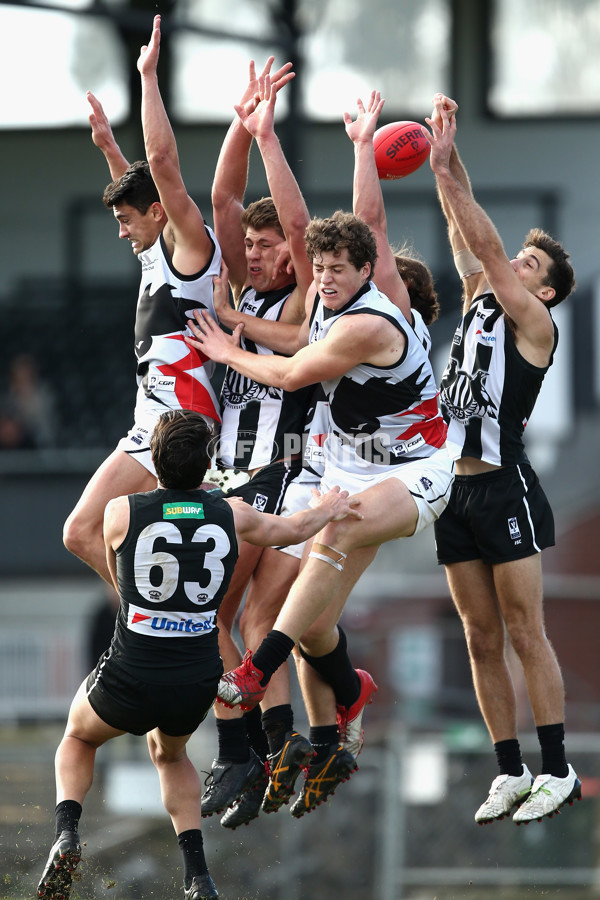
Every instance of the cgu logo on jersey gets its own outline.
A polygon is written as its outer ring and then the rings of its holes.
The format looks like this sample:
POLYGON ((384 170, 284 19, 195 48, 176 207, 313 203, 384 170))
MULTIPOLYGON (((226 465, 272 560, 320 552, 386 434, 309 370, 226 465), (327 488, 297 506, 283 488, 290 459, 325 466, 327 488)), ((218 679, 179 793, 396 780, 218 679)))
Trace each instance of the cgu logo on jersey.
POLYGON ((176 388, 176 376, 166 376, 153 373, 148 376, 147 390, 151 392, 158 391, 167 391, 174 392, 176 388))
POLYGON ((185 612, 169 611, 153 614, 146 609, 129 604, 127 628, 138 634, 159 637, 194 637, 211 632, 215 627, 216 611, 190 614, 185 612))

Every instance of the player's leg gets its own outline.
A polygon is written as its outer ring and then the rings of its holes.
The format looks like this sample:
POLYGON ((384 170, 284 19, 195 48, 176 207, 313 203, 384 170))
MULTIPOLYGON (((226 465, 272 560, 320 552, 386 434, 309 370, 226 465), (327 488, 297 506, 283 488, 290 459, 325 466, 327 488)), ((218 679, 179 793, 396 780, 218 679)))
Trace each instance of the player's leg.
POLYGON ((335 522, 331 522, 314 538, 310 554, 273 627, 296 640, 302 639, 302 645, 315 655, 323 655, 335 647, 338 638, 334 628, 341 614, 351 588, 372 560, 379 545, 389 540, 413 534, 417 525, 418 509, 404 482, 392 478, 357 494, 362 520, 348 518, 335 522), (381 509, 386 509, 386 515, 382 516, 381 509))
POLYGON ((78 831, 83 802, 92 782, 96 749, 106 741, 123 733, 106 724, 92 709, 86 695, 86 682, 83 682, 72 702, 64 735, 56 753, 55 764, 57 805, 55 812, 55 840, 49 854, 48 860, 38 886, 38 898, 69 897, 72 875, 81 859, 81 846, 78 831))
MULTIPOLYGON (((283 665, 274 674, 262 703, 262 725, 268 741, 268 755, 265 761, 269 777, 261 804, 263 811, 269 813, 277 811, 282 805, 287 804, 294 791, 297 778, 307 766, 313 752, 310 742, 294 730, 294 717, 291 703, 289 669, 288 665, 283 665)), ((300 562, 298 556, 270 548, 266 548, 251 581, 240 621, 240 630, 246 647, 254 651, 270 630, 298 573, 300 562)))
POLYGON ((581 796, 581 786, 575 772, 566 760, 564 740, 564 685, 558 661, 544 629, 541 553, 526 558, 494 566, 495 586, 510 639, 522 665, 542 753, 541 774, 536 778, 529 798, 515 814, 514 822, 530 821, 552 814, 562 806, 581 796))
POLYGON ((183 855, 184 869, 184 900, 195 900, 199 898, 217 898, 218 894, 209 874, 204 852, 201 828, 201 784, 200 779, 187 753, 186 746, 190 736, 171 737, 157 728, 147 734, 149 753, 159 775, 163 805, 169 814, 183 855))
POLYGON ((479 559, 446 565, 446 573, 452 597, 462 622, 466 640, 474 685, 479 707, 493 742, 500 773, 493 781, 488 797, 475 813, 475 821, 481 824, 503 819, 528 797, 533 778, 530 772, 523 764, 517 735, 516 702, 513 684, 505 657, 506 633, 494 586, 492 569, 479 559))
POLYGON ((103 535, 103 520, 105 508, 109 500, 125 494, 153 490, 157 484, 156 477, 137 460, 122 450, 117 448, 101 465, 89 481, 75 507, 68 517, 64 525, 63 538, 66 548, 85 562, 110 584, 112 583, 106 560, 106 553, 103 535))
POLYGON ((480 559, 446 565, 446 574, 452 598, 461 619, 465 635, 475 690, 480 709, 493 743, 517 738, 516 701, 512 679, 506 662, 505 649, 506 636, 502 615, 495 590, 492 569, 480 559))
POLYGON ((513 648, 518 655, 524 671, 529 697, 536 727, 564 721, 564 682, 554 650, 546 634, 544 625, 541 553, 529 557, 493 566, 494 583, 501 610, 513 648))
MULTIPOLYGON (((338 619, 348 594, 339 589, 346 559, 349 553, 378 545, 392 538, 413 535, 419 519, 419 510, 407 486, 399 479, 391 478, 384 483, 377 484, 358 494, 363 520, 347 518, 337 522, 331 522, 315 537, 308 560, 293 585, 271 632, 253 656, 248 658, 238 669, 223 676, 219 686, 218 696, 223 702, 250 708, 262 699, 267 684, 274 671, 286 660, 294 645, 331 603, 331 614, 338 619), (382 508, 387 510, 386 517, 381 516, 382 508)), ((321 650, 327 652, 325 641, 321 641, 321 650)), ((336 642, 329 634, 331 650, 336 642)))

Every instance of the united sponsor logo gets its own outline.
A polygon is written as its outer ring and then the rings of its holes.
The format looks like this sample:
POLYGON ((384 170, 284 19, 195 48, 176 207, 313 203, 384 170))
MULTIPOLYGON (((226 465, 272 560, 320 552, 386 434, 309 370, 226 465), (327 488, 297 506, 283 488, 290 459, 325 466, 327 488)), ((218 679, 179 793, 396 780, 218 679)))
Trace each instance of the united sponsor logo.
POLYGON ((163 520, 182 519, 205 519, 203 503, 186 502, 188 503, 169 503, 163 504, 163 520))
POLYGON ((139 634, 160 637, 194 637, 211 632, 216 627, 216 611, 189 614, 185 612, 171 611, 162 611, 155 614, 146 609, 129 604, 127 629, 139 634))

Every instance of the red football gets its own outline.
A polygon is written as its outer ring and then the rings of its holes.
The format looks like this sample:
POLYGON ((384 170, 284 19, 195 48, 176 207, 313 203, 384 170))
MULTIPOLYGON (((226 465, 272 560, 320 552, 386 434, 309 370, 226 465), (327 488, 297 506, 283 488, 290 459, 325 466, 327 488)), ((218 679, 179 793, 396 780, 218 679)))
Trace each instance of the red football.
POLYGON ((411 121, 400 121, 383 126, 376 131, 373 138, 376 164, 380 179, 396 179, 404 177, 412 173, 424 163, 430 152, 430 146, 419 123, 411 121))

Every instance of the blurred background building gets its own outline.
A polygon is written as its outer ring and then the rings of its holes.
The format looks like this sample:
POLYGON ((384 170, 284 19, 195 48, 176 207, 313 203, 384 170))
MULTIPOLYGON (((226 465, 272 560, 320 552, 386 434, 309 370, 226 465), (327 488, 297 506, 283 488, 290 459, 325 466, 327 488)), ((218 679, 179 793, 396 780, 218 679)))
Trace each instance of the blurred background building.
MULTIPOLYGON (((555 508, 558 541, 545 560, 546 622, 566 678, 569 754, 584 780, 584 802, 557 820, 517 830, 510 822, 478 830, 471 819, 496 771, 473 692, 462 631, 434 557, 432 533, 386 546, 356 588, 344 618, 357 661, 374 673, 381 689, 365 717, 368 735, 359 774, 308 821, 293 822, 285 810, 233 835, 207 822, 210 868, 225 897, 382 900, 541 896, 600 897, 599 819, 600 753, 600 676, 597 663, 600 610, 600 366, 600 181, 596 173, 600 156, 600 0, 227 0, 66 0, 54 3, 0 2, 1 147, 0 391, 0 841, 5 898, 29 894, 51 830, 52 756, 73 691, 89 667, 90 642, 110 620, 113 601, 97 578, 62 547, 62 525, 88 478, 132 423, 135 382, 133 324, 140 266, 100 200, 108 175, 103 157, 90 141, 86 89, 102 100, 124 154, 132 161, 143 156, 137 54, 150 33, 153 14, 163 13, 160 85, 176 135, 184 181, 211 225, 210 188, 219 149, 247 76, 248 59, 293 60, 297 74, 278 102, 277 130, 313 216, 351 207, 353 154, 341 117, 376 88, 387 99, 381 124, 405 118, 423 122, 438 89, 459 100, 458 144, 478 198, 497 225, 509 254, 517 252, 530 226, 544 226, 570 250, 578 279, 577 292, 555 312, 562 339, 527 433, 528 451, 555 508)), ((99 788, 84 812, 89 864, 73 897, 177 897, 181 879, 172 836, 153 790, 142 740, 100 754, 99 788)), ((428 164, 405 180, 383 183, 391 240, 411 243, 434 269, 443 315, 432 329, 436 372, 441 375, 460 308, 460 290, 428 164)), ((195 738, 195 763, 208 771, 217 745, 211 722, 195 738)), ((260 158, 252 154, 247 199, 256 199, 268 192, 260 158)), ((524 702, 520 725, 531 769, 538 763, 532 722, 524 702)))

